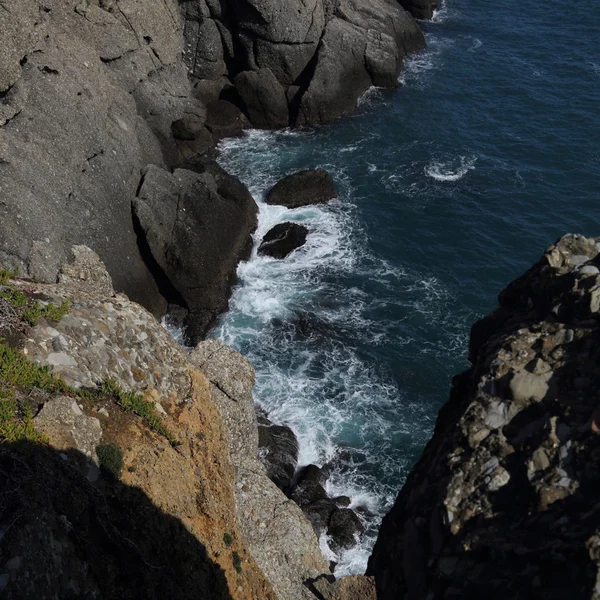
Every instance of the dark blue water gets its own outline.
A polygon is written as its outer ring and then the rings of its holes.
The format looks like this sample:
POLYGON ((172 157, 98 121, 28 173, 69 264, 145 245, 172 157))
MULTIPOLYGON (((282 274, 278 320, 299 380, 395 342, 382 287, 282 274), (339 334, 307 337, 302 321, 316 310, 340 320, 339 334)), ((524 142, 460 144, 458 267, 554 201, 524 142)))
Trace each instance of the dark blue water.
POLYGON ((215 332, 250 358, 257 369, 256 398, 276 420, 290 423, 300 438, 302 463, 334 464, 330 492, 351 495, 354 506, 370 510, 367 533, 358 547, 341 557, 340 574, 363 570, 381 516, 386 512, 430 435, 437 411, 446 400, 452 375, 467 367, 466 349, 470 324, 494 308, 498 292, 525 269, 559 236, 569 231, 598 236, 600 229, 599 189, 600 177, 600 17, 592 0, 568 5, 557 1, 524 4, 513 0, 485 4, 471 0, 449 0, 431 23, 423 24, 429 48, 408 62, 398 92, 370 91, 355 115, 320 131, 257 133, 221 144, 221 163, 246 181, 258 201, 281 176, 302 168, 325 166, 336 179, 341 197, 329 205, 291 211, 262 204, 257 240, 275 223, 295 219, 312 229, 307 246, 283 261, 255 257, 239 268, 240 282, 230 308, 215 332))

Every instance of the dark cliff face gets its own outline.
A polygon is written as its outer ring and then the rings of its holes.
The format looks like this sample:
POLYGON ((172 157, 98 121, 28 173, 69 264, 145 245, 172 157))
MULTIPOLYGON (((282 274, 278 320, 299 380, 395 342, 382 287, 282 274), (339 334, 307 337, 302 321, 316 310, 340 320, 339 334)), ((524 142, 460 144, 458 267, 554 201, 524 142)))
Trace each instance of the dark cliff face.
POLYGON ((471 369, 455 378, 449 402, 441 409, 433 437, 382 524, 380 535, 370 560, 368 573, 375 576, 379 599, 470 598, 597 598, 600 557, 600 525, 598 487, 600 472, 600 367, 600 270, 599 240, 569 234, 550 247, 539 262, 500 294, 498 311, 473 326, 470 349, 471 369))
MULTIPOLYGON (((353 110, 361 94, 371 85, 395 87, 404 56, 424 46, 423 36, 413 18, 394 0, 285 0, 144 0, 3 0, 0 18, 0 264, 36 281, 55 283, 60 265, 68 259, 71 246, 85 244, 97 252, 110 271, 116 288, 160 315, 171 302, 194 312, 190 336, 198 340, 226 305, 236 265, 249 246, 256 208, 241 184, 205 164, 199 176, 209 180, 202 192, 187 198, 203 206, 187 224, 203 232, 191 242, 195 253, 205 258, 190 269, 189 240, 181 230, 167 241, 156 210, 141 214, 139 193, 149 167, 165 181, 177 167, 194 171, 194 158, 210 149, 220 137, 241 134, 244 127, 278 128, 294 124, 315 124, 335 119, 353 110), (214 204, 219 218, 203 219, 214 204)), ((165 192, 173 202, 177 185, 165 192)), ((187 181, 197 176, 179 174, 187 181)))

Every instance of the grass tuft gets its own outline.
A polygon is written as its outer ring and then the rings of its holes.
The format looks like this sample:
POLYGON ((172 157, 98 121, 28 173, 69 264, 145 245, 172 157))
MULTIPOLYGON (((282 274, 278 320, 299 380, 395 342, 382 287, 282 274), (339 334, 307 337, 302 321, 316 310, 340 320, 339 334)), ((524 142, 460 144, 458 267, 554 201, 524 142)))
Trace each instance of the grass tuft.
POLYGON ((131 412, 143 418, 152 430, 164 436, 174 448, 181 443, 178 441, 164 424, 162 420, 155 411, 153 403, 144 399, 143 396, 132 391, 128 392, 124 391, 114 380, 106 379, 102 383, 101 389, 104 394, 113 396, 116 400, 118 405, 126 412, 131 412))
POLYGON ((239 554, 237 551, 233 551, 232 554, 232 559, 234 568, 238 574, 242 572, 241 559, 239 554))
POLYGON ((16 278, 18 275, 18 269, 13 270, 0 268, 0 285, 2 285, 6 283, 11 279, 16 278))

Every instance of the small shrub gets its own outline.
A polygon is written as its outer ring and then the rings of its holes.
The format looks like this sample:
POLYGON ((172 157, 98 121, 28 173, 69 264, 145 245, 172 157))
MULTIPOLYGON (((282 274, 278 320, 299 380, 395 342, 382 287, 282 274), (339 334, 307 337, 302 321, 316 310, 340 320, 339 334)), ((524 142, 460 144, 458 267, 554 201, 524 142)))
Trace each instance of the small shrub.
POLYGON ((101 468, 117 478, 119 478, 123 465, 123 451, 117 446, 113 444, 105 444, 97 446, 96 451, 101 468))
POLYGON ((228 533, 225 533, 223 536, 223 541, 226 547, 227 546, 228 547, 232 545, 233 541, 233 537, 228 533))
POLYGON ((6 287, 0 291, 0 297, 8 301, 14 309, 25 307, 27 304, 27 296, 21 292, 11 287, 6 287))
POLYGON ((233 566, 237 573, 241 573, 242 569, 241 564, 241 557, 240 557, 238 552, 234 551, 232 554, 233 566))

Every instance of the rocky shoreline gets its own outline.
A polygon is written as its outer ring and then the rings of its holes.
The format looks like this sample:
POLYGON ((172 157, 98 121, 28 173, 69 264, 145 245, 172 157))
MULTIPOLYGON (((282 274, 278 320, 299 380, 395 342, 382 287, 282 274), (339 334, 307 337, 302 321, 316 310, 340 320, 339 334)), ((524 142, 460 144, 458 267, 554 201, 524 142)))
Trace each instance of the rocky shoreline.
MULTIPOLYGON (((440 413, 434 435, 383 524, 366 575, 335 580, 318 540, 325 534, 336 552, 352 546, 365 525, 346 497, 327 497, 327 467, 298 466, 298 444, 292 431, 257 411, 252 396, 254 369, 244 357, 216 340, 202 341, 220 313, 226 310, 238 263, 248 256, 257 222, 257 205, 244 185, 217 165, 210 152, 220 139, 254 128, 308 127, 326 123, 350 113, 369 86, 396 87, 405 56, 422 48, 425 40, 415 20, 432 18, 436 0, 239 0, 2 0, 0 7, 0 423, 1 529, 0 589, 8 598, 57 597, 189 598, 198 595, 213 599, 342 600, 505 597, 518 598, 600 598, 600 537, 593 491, 598 478, 597 317, 600 306, 600 240, 569 234, 550 247, 541 260, 500 295, 500 309, 472 327, 470 349, 471 369, 455 378, 450 400, 440 413), (176 344, 156 318, 168 311, 180 320, 191 352, 176 344)), ((325 171, 295 173, 278 183, 265 201, 294 208, 335 198, 335 184, 325 171)), ((258 251, 281 261, 304 243, 311 232, 296 223, 281 223, 266 234, 258 251)))

